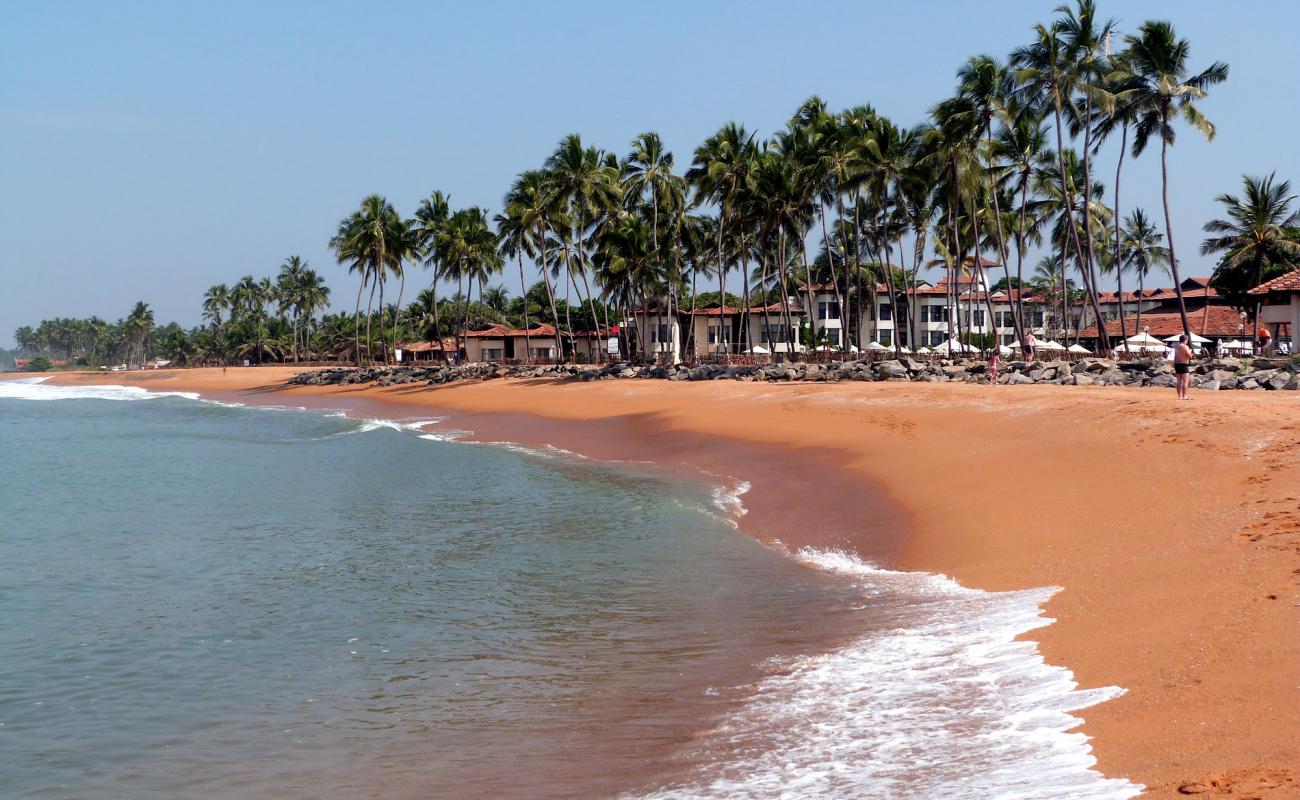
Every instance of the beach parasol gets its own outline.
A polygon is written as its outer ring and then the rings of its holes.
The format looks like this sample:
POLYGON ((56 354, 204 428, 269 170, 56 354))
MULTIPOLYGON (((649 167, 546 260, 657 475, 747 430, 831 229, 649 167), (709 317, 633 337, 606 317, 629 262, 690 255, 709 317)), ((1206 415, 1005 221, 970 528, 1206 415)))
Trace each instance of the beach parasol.
POLYGON ((1237 350, 1241 350, 1246 348, 1248 346, 1243 342, 1234 340, 1219 342, 1218 349, 1237 350))
POLYGON ((1068 352, 1079 354, 1092 354, 1091 351, 1076 343, 1071 345, 1067 349, 1068 352))
POLYGON ((933 351, 926 347, 922 346, 914 350, 915 354, 929 354, 933 352, 933 351))
POLYGON ((1063 351, 1068 349, 1056 342, 1050 340, 1041 343, 1037 346, 1039 350, 1058 351, 1063 351))
POLYGON ((1132 336, 1125 340, 1125 343, 1135 347, 1146 348, 1155 348, 1164 349, 1164 343, 1144 331, 1144 332, 1132 336))
POLYGON ((761 345, 757 345, 750 348, 746 353, 753 354, 770 354, 771 351, 767 348, 761 345))
POLYGON ((865 345, 865 349, 869 351, 882 351, 890 349, 876 341, 872 341, 865 345))
POLYGON ((979 352, 978 348, 968 344, 965 344, 953 338, 932 348, 934 352, 945 353, 953 352, 964 353, 974 353, 979 352))
MULTIPOLYGON (((1193 344, 1202 344, 1210 342, 1211 340, 1192 332, 1190 340, 1193 344)), ((1173 334, 1162 341, 1170 343, 1176 343, 1182 334, 1173 334)))

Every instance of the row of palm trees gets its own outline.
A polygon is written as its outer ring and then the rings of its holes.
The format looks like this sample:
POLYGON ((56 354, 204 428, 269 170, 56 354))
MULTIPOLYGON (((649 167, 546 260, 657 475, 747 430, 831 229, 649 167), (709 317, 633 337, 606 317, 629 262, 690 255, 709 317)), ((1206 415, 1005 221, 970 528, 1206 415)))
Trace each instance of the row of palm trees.
MULTIPOLYGON (((458 295, 471 298, 514 261, 526 292, 526 260, 538 267, 559 352, 576 335, 571 319, 561 318, 560 291, 609 324, 653 305, 673 314, 685 299, 692 303, 700 281, 716 281, 720 297, 739 280, 741 347, 747 347, 750 308, 791 331, 791 300, 802 292, 811 305, 815 285, 829 287, 849 316, 858 345, 865 344, 863 305, 874 309, 878 284, 899 303, 924 267, 942 267, 958 303, 958 278, 982 261, 1000 265, 1005 283, 1026 286, 1025 257, 1035 247, 1045 248, 1058 265, 1059 297, 1068 298, 1067 272, 1078 275, 1089 312, 1100 320, 1099 287, 1103 272, 1122 273, 1166 265, 1174 280, 1185 329, 1189 330, 1169 205, 1169 148, 1184 125, 1212 139, 1214 128, 1197 106, 1208 90, 1228 76, 1224 63, 1193 71, 1189 44, 1166 22, 1146 21, 1112 53, 1117 24, 1098 17, 1094 0, 1075 0, 1003 61, 986 54, 971 58, 959 69, 954 95, 934 105, 925 123, 907 128, 864 105, 833 113, 817 96, 802 104, 782 130, 763 140, 740 124, 728 123, 695 149, 690 165, 681 173, 657 133, 641 133, 622 158, 568 135, 541 167, 519 173, 495 217, 479 207, 452 210, 447 194, 434 191, 407 220, 382 196, 372 195, 340 223, 330 245, 339 262, 360 278, 354 311, 354 359, 363 360, 361 310, 365 298, 365 331, 395 282, 400 308, 407 269, 418 264, 432 271, 431 290, 455 283, 458 295), (1164 234, 1138 209, 1122 218, 1120 187, 1126 157, 1141 157, 1158 140, 1161 162, 1164 234), (1102 145, 1117 136, 1120 144, 1109 206, 1095 160, 1102 145)), ((434 336, 461 335, 477 320, 467 302, 456 319, 434 319, 434 336)), ((380 325, 379 351, 384 359, 399 336, 395 317, 388 332, 380 325)), ((1016 300, 1012 316, 1018 339, 1026 329, 1023 302, 1016 300)), ((645 353, 650 337, 638 337, 637 346, 645 353)))
POLYGON ((270 311, 272 306, 278 306, 277 314, 290 322, 292 337, 290 347, 293 361, 299 361, 300 346, 305 344, 306 323, 312 321, 317 313, 328 307, 330 291, 323 278, 301 257, 294 255, 285 260, 275 281, 266 276, 259 280, 248 274, 230 287, 223 283, 211 286, 205 293, 203 301, 203 317, 211 326, 213 331, 227 339, 241 336, 245 341, 233 350, 260 363, 267 357, 277 357, 275 350, 267 347, 268 324, 273 317, 270 311))

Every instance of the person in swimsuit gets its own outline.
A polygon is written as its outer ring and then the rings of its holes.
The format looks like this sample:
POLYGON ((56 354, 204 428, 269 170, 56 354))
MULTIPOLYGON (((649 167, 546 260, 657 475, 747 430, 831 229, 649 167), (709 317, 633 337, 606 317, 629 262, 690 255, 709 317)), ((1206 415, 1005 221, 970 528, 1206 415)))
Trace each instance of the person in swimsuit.
POLYGON ((1178 399, 1183 400, 1190 399, 1188 395, 1188 388, 1190 381, 1190 364, 1192 352, 1187 343, 1189 338, 1185 334, 1180 336, 1173 348, 1173 358, 1176 381, 1176 388, 1178 399))
POLYGON ((1022 342, 1022 349, 1029 360, 1034 360, 1036 352, 1036 338, 1032 332, 1027 331, 1022 342))
POLYGON ((997 385, 998 381, 998 375, 1001 364, 1000 354, 996 346, 991 353, 988 364, 988 371, 991 385, 997 385))

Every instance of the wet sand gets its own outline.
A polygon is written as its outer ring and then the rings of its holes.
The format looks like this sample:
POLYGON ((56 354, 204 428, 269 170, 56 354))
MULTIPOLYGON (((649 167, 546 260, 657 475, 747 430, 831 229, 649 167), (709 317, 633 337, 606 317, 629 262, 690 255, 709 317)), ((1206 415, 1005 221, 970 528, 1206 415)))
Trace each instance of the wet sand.
POLYGON ((894 567, 943 572, 977 588, 996 590, 1052 585, 1065 587, 1046 608, 1057 624, 1032 634, 1050 662, 1070 667, 1083 687, 1120 685, 1127 695, 1081 712, 1104 774, 1144 783, 1153 797, 1176 797, 1187 791, 1242 798, 1300 797, 1295 764, 1300 763, 1300 641, 1296 589, 1300 571, 1300 396, 1278 393, 1194 392, 1192 401, 1179 403, 1168 390, 1041 386, 1005 387, 919 384, 780 385, 726 382, 611 381, 587 384, 516 380, 435 387, 282 387, 292 367, 55 375, 54 382, 130 384, 255 403, 344 407, 398 416, 449 415, 448 426, 472 429, 478 438, 553 445, 598 458, 648 459, 669 470, 688 465, 751 482, 741 530, 789 546, 846 547, 894 567), (881 530, 907 531, 904 539, 880 537, 881 530))

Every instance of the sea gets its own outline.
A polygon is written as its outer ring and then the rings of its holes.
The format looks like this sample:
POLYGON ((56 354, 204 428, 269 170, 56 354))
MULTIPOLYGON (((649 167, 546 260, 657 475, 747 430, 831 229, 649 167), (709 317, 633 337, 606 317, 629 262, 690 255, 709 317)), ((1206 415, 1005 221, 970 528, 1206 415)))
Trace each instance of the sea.
POLYGON ((1067 669, 1047 664, 1023 634, 1050 623, 1041 610, 1053 587, 998 594, 972 590, 939 575, 890 571, 837 551, 786 551, 743 534, 745 476, 668 476, 640 465, 592 461, 562 450, 473 443, 447 419, 364 420, 339 411, 247 406, 131 387, 60 387, 24 378, 0 382, 0 796, 17 800, 200 798, 838 798, 1129 798, 1142 787, 1098 772, 1075 711, 1121 694, 1116 686, 1081 690, 1067 669))

